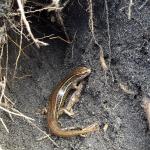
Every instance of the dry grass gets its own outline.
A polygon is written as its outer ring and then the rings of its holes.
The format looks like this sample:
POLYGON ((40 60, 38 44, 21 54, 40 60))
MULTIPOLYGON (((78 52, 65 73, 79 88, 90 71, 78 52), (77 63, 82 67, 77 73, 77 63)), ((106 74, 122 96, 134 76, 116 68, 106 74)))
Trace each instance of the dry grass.
MULTIPOLYGON (((52 3, 46 6, 43 6, 43 8, 33 11, 31 11, 25 12, 24 8, 27 1, 26 0, 22 1, 21 0, 17 0, 18 8, 18 12, 16 13, 11 12, 13 13, 4 14, 3 18, 7 24, 4 24, 0 29, 0 33, 4 33, 3 34, 0 38, 0 91, 0 110, 8 114, 11 120, 15 120, 13 118, 14 116, 18 116, 25 119, 29 124, 33 126, 42 133, 44 134, 44 138, 49 138, 52 143, 56 146, 58 147, 58 146, 51 138, 49 134, 42 130, 34 123, 34 119, 31 118, 22 113, 18 110, 15 108, 15 104, 13 102, 6 94, 7 86, 7 82, 9 81, 8 76, 8 61, 9 57, 8 52, 8 41, 10 41, 15 44, 19 51, 18 52, 17 57, 15 62, 15 66, 13 75, 13 79, 18 78, 16 77, 18 65, 20 57, 23 53, 25 55, 24 51, 25 47, 24 48, 22 47, 23 43, 23 39, 25 39, 28 41, 32 40, 34 42, 31 42, 28 46, 32 44, 35 44, 38 48, 41 46, 47 46, 48 44, 41 40, 48 37, 51 39, 58 38, 65 41, 65 42, 70 43, 59 37, 54 37, 51 35, 44 37, 40 38, 36 38, 32 32, 29 21, 27 20, 26 15, 27 14, 31 14, 37 12, 44 11, 42 10, 47 10, 48 12, 53 11, 57 12, 62 26, 64 27, 64 31, 67 36, 63 22, 63 20, 61 17, 61 10, 66 6, 69 1, 66 2, 63 6, 64 7, 60 7, 60 0, 53 0, 52 3), (8 23, 11 27, 11 31, 12 29, 18 36, 19 34, 19 43, 16 43, 7 33, 7 25, 8 23), (13 18, 14 16, 18 16, 20 17, 20 21, 19 22, 15 22, 13 18), (28 33, 28 35, 24 33, 25 29, 28 33), (5 60, 5 63, 2 63, 3 60, 5 60), (6 55, 3 54, 5 53, 6 55)), ((0 122, 3 126, 5 130, 9 133, 9 129, 6 124, 3 118, 1 116, 0 118, 0 122)), ((39 139, 39 140, 43 139, 43 137, 39 139)), ((22 79, 22 78, 23 77, 19 78, 22 79)))
MULTIPOLYGON (((0 110, 1 110, 9 114, 10 117, 13 121, 13 119, 12 115, 19 116, 23 118, 29 120, 33 120, 31 121, 35 120, 25 115, 16 109, 14 108, 14 104, 10 98, 5 94, 7 82, 8 80, 8 74, 7 76, 8 72, 8 45, 7 43, 8 39, 6 31, 6 29, 5 23, 2 28, 5 29, 5 30, 1 30, 1 33, 2 31, 4 35, 3 38, 3 42, 1 42, 0 57, 0 88, 1 92, 0 93, 1 93, 0 98, 0 110), (5 62, 4 65, 2 63, 2 62, 4 59, 4 50, 6 54, 5 62), (3 67, 1 66, 6 66, 5 67, 5 70, 3 67), (6 48, 3 47, 5 46, 6 48)), ((0 120, 2 124, 6 130, 8 133, 9 131, 3 119, 4 118, 0 118, 0 120)))
MULTIPOLYGON (((13 115, 18 116, 23 118, 27 120, 33 120, 31 121, 35 120, 25 115, 16 109, 14 108, 14 104, 8 96, 6 96, 5 91, 6 91, 6 87, 8 78, 7 73, 8 75, 8 50, 7 39, 8 41, 6 31, 5 29, 5 43, 1 43, 0 56, 0 88, 1 92, 0 93, 1 93, 0 98, 0 110, 1 110, 9 114, 10 118, 13 120, 12 114, 13 115), (6 60, 4 65, 5 67, 5 71, 3 74, 2 62, 4 55, 3 57, 4 53, 4 51, 5 49, 6 51, 6 60), (6 48, 4 49, 4 44, 5 46, 6 44, 6 48)), ((0 118, 0 120, 2 124, 6 130, 8 133, 9 131, 6 124, 5 123, 3 119, 4 118, 0 118)))

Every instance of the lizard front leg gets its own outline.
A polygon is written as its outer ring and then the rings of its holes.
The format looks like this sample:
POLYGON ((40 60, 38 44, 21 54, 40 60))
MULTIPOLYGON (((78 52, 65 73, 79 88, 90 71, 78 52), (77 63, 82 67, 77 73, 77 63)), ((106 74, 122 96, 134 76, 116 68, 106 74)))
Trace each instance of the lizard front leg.
POLYGON ((74 113, 72 107, 79 101, 79 97, 80 97, 83 86, 83 82, 79 83, 79 85, 73 84, 74 87, 73 88, 77 89, 75 91, 70 98, 69 102, 68 103, 65 107, 60 109, 58 112, 58 116, 62 115, 64 113, 71 117, 75 116, 74 115, 74 113))

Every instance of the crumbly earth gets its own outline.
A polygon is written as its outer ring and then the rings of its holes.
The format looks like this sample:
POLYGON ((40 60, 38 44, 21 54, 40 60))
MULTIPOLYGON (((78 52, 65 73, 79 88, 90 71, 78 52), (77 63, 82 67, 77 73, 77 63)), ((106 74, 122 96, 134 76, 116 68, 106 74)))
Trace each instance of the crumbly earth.
MULTIPOLYGON (((95 44, 88 26, 88 9, 87 1, 71 1, 64 11, 64 23, 68 34, 73 43, 68 44, 58 39, 52 40, 47 40, 49 46, 38 49, 35 47, 30 47, 26 48, 25 53, 21 56, 16 76, 32 75, 21 79, 16 79, 8 83, 9 87, 9 96, 16 102, 16 108, 25 114, 35 119, 35 122, 40 128, 48 133, 47 121, 45 116, 39 113, 48 103, 50 93, 55 85, 73 68, 80 66, 86 66, 91 68, 92 72, 87 80, 86 85, 79 102, 75 105, 74 109, 76 114, 75 118, 70 118, 65 116, 61 119, 62 125, 66 127, 75 126, 84 126, 92 122, 97 121, 101 127, 100 131, 93 133, 85 138, 76 137, 65 139, 54 136, 52 136, 53 140, 59 145, 59 148, 53 145, 51 141, 47 139, 40 141, 36 139, 44 135, 24 120, 18 117, 14 117, 13 123, 6 114, 2 115, 10 131, 8 135, 0 123, 0 145, 3 150, 63 150, 150 150, 150 135, 146 118, 142 106, 142 97, 150 93, 150 5, 150 1, 142 8, 140 8, 145 1, 139 0, 135 1, 132 7, 131 20, 128 20, 128 1, 110 0, 108 2, 110 33, 111 61, 110 70, 105 73, 101 66, 99 58, 99 47, 95 44), (120 88, 120 83, 128 86, 132 93, 127 93, 120 88), (108 128, 104 133, 103 126, 108 123, 108 128)), ((106 62, 108 64, 110 56, 110 50, 108 45, 109 41, 108 34, 106 12, 104 1, 95 0, 93 3, 94 11, 94 32, 98 43, 102 45, 106 62)), ((46 21, 41 22, 34 18, 32 18, 33 31, 36 27, 35 33, 38 37, 41 33, 54 33, 57 35, 65 37, 60 26, 51 25, 48 21, 45 15, 46 21), (36 30, 41 31, 36 33, 36 30)), ((14 67, 14 63, 18 50, 15 50, 10 43, 9 57, 10 71, 14 67)))

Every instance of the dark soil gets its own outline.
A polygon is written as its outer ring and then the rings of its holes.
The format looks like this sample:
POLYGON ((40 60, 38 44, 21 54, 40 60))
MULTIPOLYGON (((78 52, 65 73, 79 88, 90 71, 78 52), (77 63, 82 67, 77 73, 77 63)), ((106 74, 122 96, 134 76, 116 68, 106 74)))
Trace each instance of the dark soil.
MULTIPOLYGON (((128 1, 110 0, 108 2, 111 43, 111 73, 109 70, 106 75, 101 66, 99 60, 99 47, 95 44, 88 26, 88 20, 89 18, 87 10, 88 6, 86 0, 78 2, 74 0, 66 7, 63 13, 65 27, 70 38, 73 42, 68 44, 58 39, 52 40, 46 40, 49 44, 49 46, 38 49, 35 47, 29 47, 25 52, 27 56, 23 55, 20 59, 16 77, 31 74, 31 76, 20 80, 16 79, 12 82, 8 83, 10 87, 9 94, 16 103, 16 108, 27 115, 35 119, 35 123, 43 130, 48 132, 47 120, 45 116, 37 113, 44 107, 47 106, 49 95, 54 87, 62 78, 66 76, 71 69, 80 66, 86 66, 91 68, 92 72, 87 81, 81 97, 79 103, 75 105, 74 109, 76 113, 76 117, 72 119, 65 117, 61 120, 64 126, 80 126, 88 124, 97 120, 101 128, 107 123, 109 126, 105 133, 102 129, 98 132, 93 133, 85 138, 76 137, 65 139, 51 136, 60 147, 60 148, 55 147, 48 139, 38 142, 35 140, 44 135, 34 128, 21 118, 14 117, 13 123, 5 113, 3 117, 10 131, 8 135, 0 123, 0 144, 3 150, 19 150, 23 149, 28 150, 48 150, 53 149, 57 150, 61 149, 68 150, 150 150, 150 135, 146 118, 142 106, 142 97, 150 93, 150 5, 149 1, 142 9, 139 9, 144 2, 141 0, 134 1, 132 9, 131 20, 128 20, 128 1), (128 94, 119 88, 119 83, 125 83, 136 94, 128 94)), ((94 9, 95 35, 99 43, 103 48, 106 62, 108 63, 110 54, 108 46, 108 40, 105 5, 104 1, 95 0, 93 4, 94 9)), ((51 23, 48 15, 41 14, 41 20, 37 21, 36 16, 32 16, 32 28, 36 36, 41 36, 41 33, 52 34, 50 33, 66 38, 63 32, 63 28, 55 23, 51 23)), ((9 59, 10 69, 14 68, 14 61, 19 50, 15 51, 11 43, 10 45, 9 59)))

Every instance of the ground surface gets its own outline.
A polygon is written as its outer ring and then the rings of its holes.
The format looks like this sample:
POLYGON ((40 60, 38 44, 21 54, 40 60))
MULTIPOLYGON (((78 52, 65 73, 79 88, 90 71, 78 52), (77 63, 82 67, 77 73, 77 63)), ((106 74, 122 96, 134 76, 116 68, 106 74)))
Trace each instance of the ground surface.
MULTIPOLYGON (((62 79, 71 69, 80 66, 86 66, 91 68, 92 72, 87 81, 85 89, 82 93, 79 103, 75 105, 76 116, 73 120, 66 117, 62 120, 63 125, 69 126, 71 125, 76 126, 88 124, 94 121, 98 121, 101 127, 108 122, 108 128, 106 132, 102 131, 94 133, 85 138, 76 137, 67 139, 60 138, 53 136, 52 137, 61 148, 55 147, 48 139, 38 142, 35 140, 44 135, 21 119, 15 117, 13 123, 4 113, 4 119, 10 130, 8 135, 0 124, 0 145, 5 150, 19 150, 23 149, 38 150, 62 149, 69 150, 120 150, 150 150, 150 134, 148 130, 148 126, 146 120, 141 104, 142 96, 150 93, 150 9, 149 11, 150 3, 148 3, 141 9, 139 9, 143 2, 139 0, 135 2, 132 8, 132 17, 129 21, 127 16, 128 10, 128 1, 121 2, 116 0, 108 3, 111 41, 111 48, 112 52, 111 57, 111 68, 112 74, 109 72, 105 75, 99 62, 99 49, 92 39, 88 24, 87 2, 84 0, 80 5, 77 1, 73 1, 64 11, 65 23, 68 33, 71 38, 75 37, 72 43, 68 44, 59 40, 50 40, 50 46, 38 49, 31 47, 26 50, 27 57, 23 55, 20 60, 17 76, 21 76, 31 74, 31 76, 18 80, 16 79, 13 83, 9 83, 10 88, 9 93, 14 100, 18 109, 36 120, 36 124, 44 130, 48 131, 46 118, 37 112, 44 107, 47 106, 49 94, 58 81, 62 79), (128 94, 121 90, 119 86, 120 82, 126 84, 136 94, 128 94)), ((94 6, 95 24, 95 35, 99 43, 103 46, 106 63, 109 59, 108 37, 107 35, 106 12, 104 2, 96 0, 93 5, 94 6)), ((42 32, 53 29, 41 23, 40 29, 42 32)), ((15 53, 10 48, 10 65, 15 59, 15 53)), ((54 33, 60 34, 59 27, 54 29, 54 33)), ((16 54, 19 52, 16 50, 16 54)))

